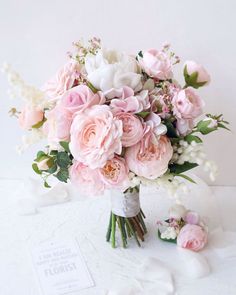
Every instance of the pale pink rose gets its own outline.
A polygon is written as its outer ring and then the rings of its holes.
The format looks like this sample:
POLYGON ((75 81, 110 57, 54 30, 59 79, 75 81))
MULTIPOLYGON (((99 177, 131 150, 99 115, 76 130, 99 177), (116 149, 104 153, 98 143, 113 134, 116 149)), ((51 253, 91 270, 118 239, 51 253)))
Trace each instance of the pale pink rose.
POLYGON ((121 112, 138 113, 144 111, 142 110, 147 110, 151 107, 150 106, 148 91, 146 90, 144 90, 139 93, 140 94, 130 96, 123 99, 112 99, 110 105, 110 106, 113 110, 113 112, 121 112))
POLYGON ((200 226, 193 224, 186 224, 186 225, 182 227, 177 238, 177 245, 183 248, 190 249, 188 250, 198 251, 200 250, 206 245, 207 241, 207 232, 200 226))
POLYGON ((42 89, 47 95, 50 99, 55 100, 59 99, 66 91, 73 87, 76 81, 76 80, 79 76, 79 66, 77 63, 73 62, 68 62, 68 63, 63 66, 63 67, 59 69, 55 76, 48 80, 42 88, 42 89))
POLYGON ((75 161, 72 165, 69 170, 70 179, 73 185, 74 185, 80 190, 86 194, 89 195, 98 195, 103 193, 104 191, 105 186, 101 179, 99 171, 99 169, 92 169, 85 165, 79 162, 75 161))
POLYGON ((152 129, 153 133, 157 136, 166 134, 167 130, 167 128, 163 123, 162 125, 160 116, 152 112, 151 112, 146 119, 146 123, 145 121, 146 126, 148 126, 152 129))
POLYGON ((92 106, 93 105, 101 104, 105 103, 105 98, 102 94, 101 92, 94 94, 91 90, 90 88, 85 85, 81 85, 74 87, 66 92, 61 98, 59 104, 62 108, 63 107, 72 113, 82 111, 87 108, 92 106))
POLYGON ((139 62, 144 71, 151 77, 161 80, 164 80, 171 79, 173 75, 172 70, 172 66, 171 61, 169 57, 166 53, 162 51, 158 51, 154 49, 151 49, 143 53, 143 57, 139 57, 139 62))
POLYGON ((46 122, 44 124, 43 129, 46 136, 47 136, 48 142, 51 148, 57 148, 59 142, 62 141, 68 141, 70 138, 70 129, 72 121, 72 114, 68 110, 57 105, 55 108, 48 112, 46 116, 47 118, 46 122))
POLYGON ((173 112, 176 117, 180 119, 186 119, 190 120, 196 118, 202 114, 203 112, 204 103, 202 99, 194 92, 193 88, 189 87, 187 88, 182 90, 177 93, 174 97, 172 101, 173 107, 173 112))
POLYGON ((190 75, 196 72, 198 73, 197 79, 197 83, 205 83, 205 85, 210 83, 210 76, 206 70, 202 65, 198 64, 194 61, 186 61, 184 65, 184 67, 186 66, 187 71, 188 75, 190 75))
POLYGON ((140 141, 143 136, 143 127, 141 122, 139 118, 133 114, 121 112, 115 114, 115 118, 116 118, 122 121, 123 130, 123 134, 121 139, 123 147, 129 147, 134 145, 138 142, 140 141))
POLYGON ((71 135, 70 150, 75 159, 83 163, 92 169, 101 168, 105 165, 107 161, 113 158, 115 153, 120 154, 122 149, 121 138, 123 133, 122 128, 122 121, 116 118, 114 118, 108 106, 104 105, 97 105, 87 109, 83 112, 75 115, 71 128, 71 135))
POLYGON ((197 212, 193 211, 188 211, 184 219, 186 223, 191 224, 198 224, 200 220, 199 214, 197 212))
POLYGON ((169 162, 172 157, 173 151, 171 144, 167 137, 165 136, 156 137, 152 131, 153 130, 149 130, 142 139, 142 140, 135 145, 131 147, 127 148, 125 156, 126 161, 128 166, 130 170, 140 176, 150 179, 154 179, 162 175, 167 171, 169 162))
POLYGON ((120 157, 116 156, 112 159, 107 161, 107 162, 104 167, 100 169, 100 174, 103 181, 108 189, 111 188, 115 188, 119 189, 123 191, 127 189, 130 185, 129 178, 128 176, 129 170, 124 159, 120 157))
POLYGON ((21 128, 26 130, 31 128, 36 124, 42 121, 44 117, 44 113, 42 110, 38 110, 32 106, 26 105, 19 115, 19 124, 21 128))

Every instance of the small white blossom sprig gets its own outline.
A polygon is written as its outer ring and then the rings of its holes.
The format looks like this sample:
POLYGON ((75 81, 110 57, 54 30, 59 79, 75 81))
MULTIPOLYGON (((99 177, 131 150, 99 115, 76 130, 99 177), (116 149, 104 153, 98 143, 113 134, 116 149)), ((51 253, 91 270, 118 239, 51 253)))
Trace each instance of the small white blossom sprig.
POLYGON ((27 104, 42 110, 47 107, 47 101, 45 100, 45 96, 44 92, 33 86, 26 83, 22 78, 9 64, 5 63, 3 66, 2 71, 6 74, 9 84, 11 88, 9 91, 9 95, 14 98, 21 97, 27 104))
POLYGON ((75 59, 75 60, 81 64, 83 64, 85 63, 85 59, 88 54, 91 54, 96 55, 97 51, 101 48, 101 42, 100 38, 94 37, 90 39, 89 39, 87 43, 86 43, 82 40, 76 41, 78 42, 73 42, 72 45, 73 45, 75 49, 75 53, 69 52, 68 53, 69 58, 75 59))
POLYGON ((168 242, 175 243, 179 246, 190 250, 197 251, 203 249, 207 242, 208 233, 208 229, 202 220, 197 212, 191 210, 187 210, 183 205, 179 204, 174 204, 169 210, 169 217, 164 221, 157 221, 158 229, 158 237, 162 240, 168 242))

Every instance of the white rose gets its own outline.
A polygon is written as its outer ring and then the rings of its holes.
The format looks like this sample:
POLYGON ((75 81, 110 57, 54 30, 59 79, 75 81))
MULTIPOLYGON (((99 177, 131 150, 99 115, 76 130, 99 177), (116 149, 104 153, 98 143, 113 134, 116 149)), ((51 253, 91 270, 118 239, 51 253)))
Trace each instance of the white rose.
POLYGON ((88 75, 88 79, 94 87, 104 92, 109 90, 113 88, 121 88, 124 86, 128 86, 136 91, 140 90, 142 87, 141 80, 141 76, 138 72, 138 66, 136 61, 134 57, 115 51, 100 49, 96 55, 88 55, 85 60, 85 68, 88 75))

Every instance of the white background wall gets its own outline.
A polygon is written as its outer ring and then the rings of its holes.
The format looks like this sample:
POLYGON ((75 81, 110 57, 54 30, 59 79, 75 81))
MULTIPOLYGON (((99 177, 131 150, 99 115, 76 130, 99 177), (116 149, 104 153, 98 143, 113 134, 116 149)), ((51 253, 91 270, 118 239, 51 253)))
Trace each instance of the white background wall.
MULTIPOLYGON (((232 132, 220 132, 209 135, 206 140, 206 149, 210 158, 216 161, 220 169, 220 174, 217 180, 217 184, 230 185, 236 185, 236 175, 235 171, 236 163, 236 141, 235 137, 236 125, 236 31, 236 0, 183 0, 179 1, 161 0, 82 0, 51 1, 47 0, 0 0, 0 65, 4 61, 9 61, 18 72, 30 83, 41 86, 46 79, 51 76, 66 59, 66 52, 71 49, 71 42, 83 37, 100 36, 105 46, 135 53, 142 49, 153 47, 159 48, 164 41, 169 41, 177 54, 182 58, 182 62, 187 59, 193 59, 205 65, 212 77, 212 82, 210 86, 199 90, 200 95, 206 100, 206 112, 219 113, 224 113, 226 119, 230 121, 232 132)), ((26 177, 31 174, 31 162, 38 147, 34 147, 24 155, 20 157, 15 152, 15 146, 19 143, 22 133, 14 119, 7 116, 8 109, 14 105, 19 105, 19 100, 11 101, 7 95, 7 83, 5 77, 0 75, 0 128, 1 132, 0 151, 1 159, 0 177, 26 177)), ((182 78, 181 74, 182 68, 180 64, 176 69, 177 77, 182 78)), ((206 175, 200 171, 196 172, 206 180, 206 175)))

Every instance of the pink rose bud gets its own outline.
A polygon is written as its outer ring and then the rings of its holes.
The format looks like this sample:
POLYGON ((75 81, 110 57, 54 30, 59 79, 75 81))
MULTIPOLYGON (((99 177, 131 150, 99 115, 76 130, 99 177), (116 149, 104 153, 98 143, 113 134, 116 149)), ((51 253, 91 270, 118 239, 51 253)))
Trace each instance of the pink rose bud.
POLYGON ((190 249, 188 250, 198 251, 200 250, 206 245, 207 241, 207 232, 200 226, 193 224, 186 224, 186 225, 182 227, 177 238, 177 245, 183 248, 190 249))
POLYGON ((184 219, 186 223, 191 224, 198 224, 200 220, 198 213, 193 211, 188 211, 184 219))
POLYGON ((44 117, 44 112, 41 110, 36 110, 38 109, 31 107, 33 106, 26 105, 19 115, 19 124, 21 128, 26 130, 32 128, 32 126, 33 126, 42 121, 44 117))
POLYGON ((46 158, 41 161, 37 163, 38 169, 41 170, 48 170, 49 168, 48 163, 47 163, 49 159, 50 158, 46 158))
POLYGON ((196 88, 206 85, 210 83, 210 76, 203 66, 193 61, 186 61, 184 65, 184 72, 185 80, 187 85, 196 88))

